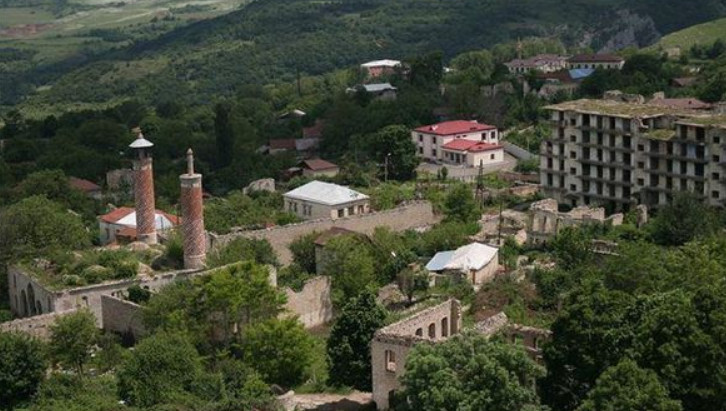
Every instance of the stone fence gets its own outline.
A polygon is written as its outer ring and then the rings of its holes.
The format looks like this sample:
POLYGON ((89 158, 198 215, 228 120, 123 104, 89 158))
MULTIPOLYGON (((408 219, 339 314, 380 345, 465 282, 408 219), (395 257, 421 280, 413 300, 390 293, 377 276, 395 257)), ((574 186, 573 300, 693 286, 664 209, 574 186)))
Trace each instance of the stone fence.
POLYGON ((76 310, 71 310, 58 312, 54 312, 38 315, 31 317, 18 319, 11 321, 0 323, 0 331, 5 332, 22 332, 41 339, 46 340, 50 338, 50 326, 59 318, 72 313, 76 312, 76 310))
POLYGON ((414 201, 393 209, 366 214, 356 215, 334 220, 330 219, 311 220, 295 224, 274 227, 267 229, 234 232, 224 235, 218 235, 210 234, 212 249, 223 246, 237 238, 263 239, 269 242, 283 265, 289 265, 292 261, 292 254, 289 249, 289 244, 299 237, 314 232, 322 232, 334 227, 339 227, 366 234, 372 234, 376 227, 385 226, 395 231, 403 231, 436 223, 441 219, 434 214, 432 204, 427 201, 414 201))
POLYGON ((136 340, 145 335, 146 331, 143 322, 143 307, 130 301, 120 299, 110 295, 102 295, 101 298, 103 323, 105 331, 110 331, 124 335, 130 335, 136 340))
POLYGON ((296 315, 305 328, 312 328, 326 323, 332 320, 333 316, 333 310, 331 296, 331 281, 329 276, 317 276, 307 281, 300 292, 296 292, 286 286, 283 290, 287 297, 287 302, 285 306, 289 313, 296 315))

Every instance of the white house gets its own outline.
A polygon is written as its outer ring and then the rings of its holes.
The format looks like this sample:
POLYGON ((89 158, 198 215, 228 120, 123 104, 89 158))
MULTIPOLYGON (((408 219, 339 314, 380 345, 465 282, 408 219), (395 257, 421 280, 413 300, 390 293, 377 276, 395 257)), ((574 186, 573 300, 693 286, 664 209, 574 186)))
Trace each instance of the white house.
POLYGON ((385 59, 379 60, 371 61, 361 64, 361 68, 365 70, 369 77, 373 78, 378 77, 384 75, 389 75, 394 73, 397 67, 401 67, 401 61, 397 60, 385 59))
POLYGON ((499 133, 495 126, 472 121, 457 120, 449 121, 417 128, 412 131, 412 140, 416 146, 418 156, 428 161, 477 166, 483 160, 485 164, 504 161, 504 150, 499 144, 499 133), (458 140, 465 140, 469 142, 451 143, 458 140))
MULTIPOLYGON (((113 242, 122 237, 128 241, 133 241, 136 237, 136 213, 135 209, 126 207, 119 207, 104 215, 99 216, 100 242, 104 245, 113 242)), ((155 218, 155 224, 157 232, 167 230, 172 228, 179 224, 179 219, 178 217, 156 209, 155 218)))
POLYGON ((453 275, 467 279, 471 284, 476 285, 482 284, 491 281, 494 277, 499 269, 498 254, 498 248, 479 243, 472 243, 454 250, 439 252, 427 263, 426 268, 430 272, 440 276, 453 275))
POLYGON ((336 219, 370 212, 370 200, 368 196, 343 186, 316 180, 283 194, 285 209, 304 219, 318 219, 327 218, 336 219))

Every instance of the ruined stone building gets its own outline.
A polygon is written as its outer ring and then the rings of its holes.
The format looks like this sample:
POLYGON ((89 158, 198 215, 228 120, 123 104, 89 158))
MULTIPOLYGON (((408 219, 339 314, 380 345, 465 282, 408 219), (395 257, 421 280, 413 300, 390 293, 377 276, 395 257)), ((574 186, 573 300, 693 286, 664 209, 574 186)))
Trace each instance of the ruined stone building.
MULTIPOLYGON (((455 299, 450 299, 442 303, 415 313, 404 319, 376 331, 371 343, 371 348, 373 400, 380 411, 390 409, 391 400, 396 392, 402 388, 400 378, 404 372, 408 354, 416 344, 437 344, 462 333, 462 315, 460 302, 455 299)), ((551 332, 547 330, 512 324, 504 313, 498 313, 476 324, 472 330, 489 338, 495 335, 500 335, 510 343, 522 345, 526 353, 534 360, 541 363, 542 359, 541 345, 551 338, 551 332)))
POLYGON ((597 204, 616 210, 626 210, 637 204, 656 206, 667 204, 676 192, 691 191, 712 206, 723 206, 726 198, 726 116, 698 109, 692 109, 683 104, 663 104, 662 100, 647 102, 640 96, 631 96, 611 92, 607 99, 599 100, 584 99, 548 106, 552 128, 552 135, 542 143, 540 155, 540 179, 544 195, 574 206, 597 204))
POLYGON ((558 204, 557 200, 550 198, 535 202, 530 207, 527 223, 527 242, 531 244, 541 244, 556 236, 563 228, 591 224, 610 224, 616 226, 622 224, 623 220, 623 215, 619 213, 606 217, 606 213, 604 207, 584 206, 578 206, 567 212, 562 212, 558 211, 558 204))

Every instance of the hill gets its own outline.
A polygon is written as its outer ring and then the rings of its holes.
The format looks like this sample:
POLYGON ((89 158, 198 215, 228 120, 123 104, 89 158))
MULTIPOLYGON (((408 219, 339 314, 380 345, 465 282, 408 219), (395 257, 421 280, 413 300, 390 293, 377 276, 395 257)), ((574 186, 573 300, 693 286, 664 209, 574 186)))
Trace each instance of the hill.
POLYGON ((723 18, 692 26, 688 28, 671 33, 665 36, 657 43, 652 47, 665 49, 679 47, 683 50, 687 50, 694 45, 709 45, 719 39, 726 40, 726 18, 723 18))
POLYGON ((662 34, 724 15, 724 0, 644 0, 634 5, 625 0, 337 0, 323 2, 316 0, 256 0, 240 10, 215 18, 180 27, 158 37, 89 57, 82 63, 36 67, 5 83, 7 93, 20 97, 33 93, 34 87, 44 85, 23 105, 26 109, 71 104, 102 104, 134 96, 149 102, 169 101, 205 103, 218 96, 232 94, 243 85, 294 80, 296 73, 319 74, 374 58, 399 58, 440 49, 447 58, 468 50, 483 48, 524 37, 548 37, 562 40, 566 45, 596 49, 651 44, 662 34))

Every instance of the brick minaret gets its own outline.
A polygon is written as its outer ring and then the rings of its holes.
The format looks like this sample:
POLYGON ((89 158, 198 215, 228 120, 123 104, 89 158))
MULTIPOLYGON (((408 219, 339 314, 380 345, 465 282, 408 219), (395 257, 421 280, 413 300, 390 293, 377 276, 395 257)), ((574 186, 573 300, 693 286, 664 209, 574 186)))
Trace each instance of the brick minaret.
POLYGON ((155 225, 155 201, 151 149, 154 144, 145 139, 143 135, 139 132, 137 139, 130 146, 134 153, 133 163, 134 177, 134 187, 137 239, 148 244, 157 244, 157 237, 155 225))
POLYGON ((204 226, 202 192, 202 175, 194 172, 194 164, 193 153, 191 147, 187 152, 187 173, 180 175, 181 190, 182 229, 183 235, 184 257, 184 267, 188 269, 196 269, 204 267, 206 256, 206 240, 204 226))

